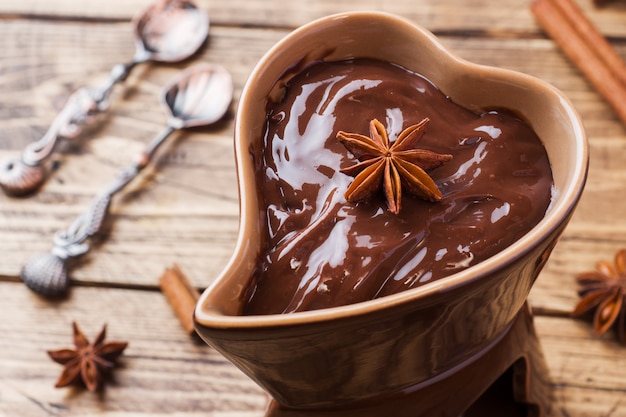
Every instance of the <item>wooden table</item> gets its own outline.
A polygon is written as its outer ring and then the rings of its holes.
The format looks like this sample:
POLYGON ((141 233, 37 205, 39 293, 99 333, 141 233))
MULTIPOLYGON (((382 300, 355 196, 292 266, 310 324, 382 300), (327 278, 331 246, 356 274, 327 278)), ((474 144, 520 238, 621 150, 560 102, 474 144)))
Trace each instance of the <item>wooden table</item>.
MULTIPOLYGON (((538 27, 529 10, 529 1, 396 0, 391 6, 377 0, 311 0, 306 2, 261 0, 197 1, 211 16, 210 40, 194 60, 222 63, 234 75, 235 99, 225 121, 211 127, 182 132, 159 155, 157 164, 114 201, 112 227, 70 273, 74 284, 67 300, 48 302, 29 291, 19 280, 20 267, 32 254, 49 250, 54 232, 65 227, 88 206, 92 197, 165 125, 165 114, 159 103, 161 86, 188 63, 173 65, 145 65, 133 73, 125 86, 114 91, 109 114, 91 131, 64 147, 53 175, 37 195, 27 198, 0 198, 0 416, 55 416, 263 416, 266 395, 216 351, 187 337, 158 287, 159 275, 176 261, 199 289, 208 286, 226 263, 234 247, 238 225, 238 199, 232 141, 233 121, 239 95, 248 75, 262 54, 295 27, 327 14, 356 9, 383 10, 400 14, 433 31, 451 50, 470 61, 522 71, 550 82, 569 96, 584 120, 590 141, 591 159, 589 180, 578 210, 529 298, 556 392, 555 416, 626 416, 626 350, 611 335, 596 340, 588 323, 568 318, 577 298, 574 274, 594 267, 596 260, 612 258, 615 251, 626 246, 626 164, 626 132, 611 110, 538 27), (52 387, 62 367, 50 360, 45 350, 71 346, 71 324, 75 319, 91 339, 104 323, 108 323, 108 339, 130 341, 113 380, 97 395, 80 389, 52 387)), ((114 64, 128 61, 134 52, 130 18, 151 0, 0 0, 0 159, 17 155, 27 144, 41 137, 70 94, 80 86, 101 84, 114 64)), ((597 10, 589 0, 578 1, 622 55, 626 57, 626 3, 615 2, 597 10)))

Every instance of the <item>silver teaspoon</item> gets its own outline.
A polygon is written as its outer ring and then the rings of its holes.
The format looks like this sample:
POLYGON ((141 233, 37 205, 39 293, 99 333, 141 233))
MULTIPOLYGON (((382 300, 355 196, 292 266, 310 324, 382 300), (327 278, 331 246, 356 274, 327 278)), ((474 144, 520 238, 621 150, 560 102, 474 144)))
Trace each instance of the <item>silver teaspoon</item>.
POLYGON ((8 160, 0 165, 0 186, 6 194, 15 196, 28 194, 35 190, 45 181, 47 174, 45 163, 50 157, 61 138, 71 139, 77 137, 85 126, 93 122, 96 116, 108 108, 110 95, 115 85, 126 80, 134 67, 138 64, 149 61, 162 62, 177 62, 185 59, 194 54, 208 37, 209 21, 207 13, 199 9, 189 0, 158 0, 139 15, 133 21, 136 51, 131 62, 114 66, 107 81, 100 87, 82 87, 72 94, 64 107, 53 121, 50 127, 41 139, 28 145, 19 158, 8 160))
POLYGON ((232 79, 229 73, 221 66, 209 64, 199 64, 185 71, 164 88, 162 99, 169 113, 166 129, 152 140, 134 162, 119 172, 118 176, 101 192, 95 198, 87 211, 75 219, 68 229, 57 233, 54 238, 51 252, 33 256, 23 267, 21 273, 22 281, 31 289, 42 296, 55 297, 65 295, 69 284, 66 262, 84 254, 89 250, 89 244, 85 242, 101 230, 108 214, 112 197, 134 179, 149 163, 158 148, 170 134, 177 130, 192 127, 208 125, 221 119, 229 107, 233 93, 232 79))

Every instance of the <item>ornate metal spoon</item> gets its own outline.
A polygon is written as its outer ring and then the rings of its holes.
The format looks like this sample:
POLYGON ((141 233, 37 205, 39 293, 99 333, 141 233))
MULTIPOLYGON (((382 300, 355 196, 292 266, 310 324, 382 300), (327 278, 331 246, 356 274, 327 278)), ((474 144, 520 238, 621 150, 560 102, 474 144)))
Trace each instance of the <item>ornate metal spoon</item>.
POLYGON ((106 83, 100 87, 82 87, 72 94, 65 106, 53 121, 49 129, 41 139, 28 145, 22 153, 21 157, 0 164, 0 188, 9 195, 25 195, 35 190, 45 181, 47 174, 45 162, 52 154, 56 145, 61 138, 72 139, 79 135, 84 127, 93 121, 97 115, 108 108, 109 97, 115 85, 126 80, 133 68, 138 64, 149 61, 164 62, 175 62, 183 60, 196 52, 208 36, 209 22, 207 13, 200 10, 189 0, 159 0, 133 20, 136 51, 131 62, 114 66, 106 83))
POLYGON ((68 229, 57 233, 54 238, 51 252, 34 256, 24 266, 21 272, 21 277, 25 284, 34 291, 45 296, 61 296, 66 292, 69 285, 66 263, 69 259, 84 255, 89 249, 89 244, 84 242, 100 231, 107 217, 112 197, 120 191, 146 167, 158 148, 170 134, 179 129, 212 124, 222 118, 229 106, 232 99, 233 89, 231 76, 222 66, 207 64, 199 64, 185 71, 164 89, 162 100, 168 109, 169 115, 166 129, 150 142, 134 163, 122 170, 118 175, 92 202, 89 209, 75 220, 68 229))

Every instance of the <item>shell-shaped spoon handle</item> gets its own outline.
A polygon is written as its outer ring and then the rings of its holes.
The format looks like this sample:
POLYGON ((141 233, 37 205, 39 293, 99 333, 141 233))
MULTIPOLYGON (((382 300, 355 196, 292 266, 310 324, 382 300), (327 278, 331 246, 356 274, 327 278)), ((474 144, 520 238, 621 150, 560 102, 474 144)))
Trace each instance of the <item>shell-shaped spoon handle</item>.
POLYGON ((22 268, 21 277, 24 283, 35 292, 48 297, 62 296, 67 290, 69 283, 66 263, 69 259, 80 256, 89 250, 89 246, 84 242, 102 230, 107 216, 111 200, 111 194, 105 191, 93 201, 89 209, 75 220, 68 229, 57 233, 54 238, 54 246, 50 253, 39 254, 30 258, 22 268))
POLYGON ((23 267, 21 273, 21 277, 24 283, 33 291, 46 297, 56 297, 63 296, 66 292, 69 284, 67 271, 65 260, 51 253, 44 253, 32 257, 23 267))

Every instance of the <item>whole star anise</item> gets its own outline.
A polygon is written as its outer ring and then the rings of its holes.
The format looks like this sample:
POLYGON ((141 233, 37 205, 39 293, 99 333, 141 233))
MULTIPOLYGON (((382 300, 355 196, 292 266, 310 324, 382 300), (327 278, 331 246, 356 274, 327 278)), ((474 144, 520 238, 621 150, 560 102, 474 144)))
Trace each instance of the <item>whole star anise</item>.
POLYGON ((394 142, 390 143, 386 129, 377 119, 372 120, 369 125, 370 137, 355 133, 337 132, 337 139, 361 162, 340 171, 355 178, 346 191, 345 196, 348 201, 354 203, 368 199, 382 186, 384 191, 389 211, 395 214, 399 213, 401 208, 402 188, 411 194, 433 202, 441 200, 442 194, 433 180, 425 171, 431 170, 438 167, 452 158, 450 154, 440 154, 430 151, 416 148, 417 144, 424 134, 430 119, 426 118, 420 122, 403 130, 394 142))
POLYGON ((622 343, 626 343, 626 249, 622 249, 615 254, 614 265, 607 261, 601 261, 596 264, 596 270, 579 274, 576 278, 579 285, 578 293, 582 298, 572 313, 574 317, 579 317, 587 313, 594 312, 593 318, 594 332, 599 337, 614 325, 618 340, 622 343))
POLYGON ((75 321, 73 324, 73 341, 76 349, 64 349, 48 351, 49 356, 56 362, 64 365, 64 369, 55 385, 58 388, 67 386, 82 381, 89 391, 95 392, 100 388, 103 381, 104 374, 113 368, 117 359, 123 352, 128 344, 125 342, 112 342, 104 343, 106 332, 106 324, 91 344, 79 328, 75 321))

